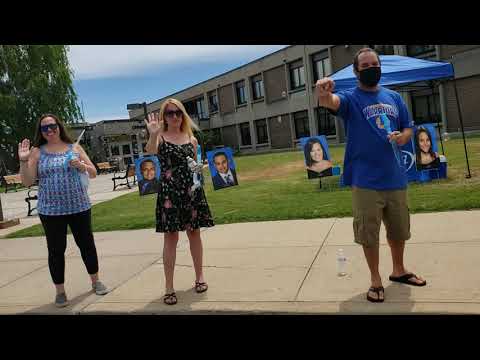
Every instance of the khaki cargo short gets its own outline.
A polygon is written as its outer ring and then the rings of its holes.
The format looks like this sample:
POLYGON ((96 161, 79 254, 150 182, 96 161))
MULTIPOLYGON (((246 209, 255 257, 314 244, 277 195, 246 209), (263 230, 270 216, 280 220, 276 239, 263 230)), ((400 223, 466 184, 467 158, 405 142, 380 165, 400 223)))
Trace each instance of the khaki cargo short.
POLYGON ((378 246, 379 242, 380 225, 383 219, 388 239, 392 241, 406 241, 411 237, 410 230, 410 219, 409 210, 407 202, 407 190, 379 191, 354 187, 352 189, 353 222, 354 236, 356 243, 370 247, 378 246))

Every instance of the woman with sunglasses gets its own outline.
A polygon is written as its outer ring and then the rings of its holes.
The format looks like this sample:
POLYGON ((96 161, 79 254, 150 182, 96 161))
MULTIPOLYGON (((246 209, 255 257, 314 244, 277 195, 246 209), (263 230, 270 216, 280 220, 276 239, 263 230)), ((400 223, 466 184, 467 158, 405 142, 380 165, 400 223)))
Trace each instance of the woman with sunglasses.
POLYGON ((177 303, 173 282, 177 243, 179 238, 179 231, 186 231, 189 240, 196 278, 194 288, 197 293, 205 292, 208 288, 204 278, 202 266, 203 251, 199 228, 215 226, 213 221, 203 188, 199 187, 192 190, 193 180, 192 171, 188 165, 187 157, 196 158, 198 141, 193 135, 192 128, 199 129, 187 113, 182 103, 175 99, 168 99, 162 105, 158 114, 149 114, 145 121, 150 135, 146 148, 149 153, 157 154, 161 165, 161 175, 156 208, 156 231, 164 234, 163 264, 166 281, 166 289, 163 302, 168 305, 173 305, 177 303))
POLYGON ((68 306, 68 301, 64 286, 65 260, 65 253, 67 242, 67 225, 69 225, 76 243, 80 250, 82 259, 90 276, 93 291, 98 295, 103 295, 109 292, 98 276, 98 259, 91 226, 91 204, 86 190, 83 186, 80 179, 80 172, 87 172, 90 178, 96 177, 96 168, 80 145, 74 145, 61 120, 53 114, 43 114, 37 122, 33 149, 28 139, 24 139, 18 146, 18 154, 20 162, 20 172, 23 184, 29 186, 38 179, 38 197, 37 210, 46 235, 48 251, 48 263, 51 276, 56 288, 55 306, 60 307, 68 306), (69 161, 70 151, 76 156, 69 161))

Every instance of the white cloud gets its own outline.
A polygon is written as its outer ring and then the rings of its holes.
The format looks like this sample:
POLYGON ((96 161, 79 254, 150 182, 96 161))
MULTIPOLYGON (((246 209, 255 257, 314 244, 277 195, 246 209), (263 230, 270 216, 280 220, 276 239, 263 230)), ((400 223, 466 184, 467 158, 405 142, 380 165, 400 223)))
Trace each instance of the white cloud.
POLYGON ((216 62, 230 59, 238 61, 251 61, 285 47, 285 45, 124 45, 70 45, 69 60, 76 80, 118 77, 128 77, 145 73, 159 67, 168 67, 176 65, 184 65, 190 62, 216 62))

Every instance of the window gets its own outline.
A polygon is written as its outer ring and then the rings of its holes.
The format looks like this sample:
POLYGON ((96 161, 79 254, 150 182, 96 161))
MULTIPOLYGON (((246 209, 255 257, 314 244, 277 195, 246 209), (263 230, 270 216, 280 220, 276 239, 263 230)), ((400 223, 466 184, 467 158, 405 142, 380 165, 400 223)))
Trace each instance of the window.
POLYGON ((249 126, 249 123, 242 123, 241 125, 240 123, 241 141, 242 145, 251 145, 250 124, 249 126))
POLYGON ((266 119, 261 119, 263 120, 257 120, 256 123, 257 144, 264 144, 268 143, 268 135, 266 119))
POLYGON ((134 134, 131 135, 132 144, 133 154, 138 154, 138 149, 137 136, 134 134))
POLYGON ((316 109, 317 124, 318 130, 318 134, 321 135, 336 135, 335 121, 335 117, 328 112, 325 108, 321 107, 316 109))
POLYGON ((290 80, 291 90, 294 90, 302 88, 305 86, 305 79, 303 62, 301 60, 290 64, 290 80))
POLYGON ((314 74, 314 83, 318 80, 331 74, 332 73, 331 66, 330 58, 328 56, 328 51, 323 51, 323 52, 315 54, 312 57, 313 68, 314 74))
POLYGON ((264 89, 262 76, 263 75, 259 74, 253 77, 252 78, 252 89, 253 99, 256 100, 262 99, 264 96, 264 89))
POLYGON ((111 154, 112 156, 116 156, 120 155, 119 148, 119 146, 117 145, 112 145, 111 148, 111 154))
POLYGON ((208 93, 209 105, 209 109, 210 113, 213 113, 218 112, 218 99, 216 91, 213 91, 208 93))
POLYGON ((127 155, 131 154, 131 151, 130 144, 127 144, 122 146, 123 155, 127 155))
POLYGON ((423 57, 426 55, 430 55, 430 53, 434 53, 432 54, 435 55, 435 45, 407 45, 407 55, 412 57, 416 56, 425 55, 421 57, 423 57))
POLYGON ((184 105, 185 108, 187 113, 191 116, 194 117, 196 116, 196 106, 194 101, 188 101, 190 102, 185 102, 184 105))
POLYGON ((297 139, 310 136, 308 117, 308 112, 306 111, 301 111, 293 114, 295 127, 295 131, 296 139, 297 139))
POLYGON ((246 103, 245 84, 245 83, 243 80, 236 83, 235 84, 236 89, 237 105, 242 105, 246 103))
POLYGON ((185 103, 184 105, 187 112, 193 120, 201 120, 208 119, 208 115, 203 97, 199 97, 199 98, 193 100, 185 103))
POLYGON ((196 116, 197 115, 200 120, 207 119, 208 119, 208 115, 207 114, 205 105, 203 96, 202 98, 195 99, 196 116))
POLYGON ((441 122, 441 115, 439 94, 420 96, 412 96, 412 106, 413 118, 416 125, 424 123, 434 123, 441 122))

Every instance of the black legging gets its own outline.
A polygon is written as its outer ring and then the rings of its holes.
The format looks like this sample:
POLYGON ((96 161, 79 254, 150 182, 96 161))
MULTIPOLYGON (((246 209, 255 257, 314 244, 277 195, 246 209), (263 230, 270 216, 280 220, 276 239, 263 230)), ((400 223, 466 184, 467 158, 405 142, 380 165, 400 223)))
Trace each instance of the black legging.
POLYGON ((55 216, 39 215, 41 221, 46 235, 48 250, 48 264, 53 282, 57 285, 64 283, 65 263, 65 252, 67 244, 67 225, 69 225, 77 245, 81 252, 81 256, 89 274, 93 275, 98 272, 98 260, 91 224, 91 209, 76 214, 55 216))

